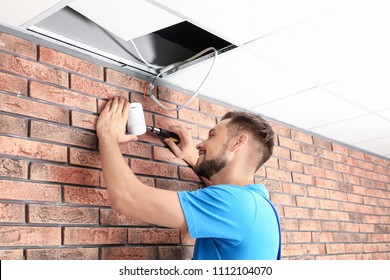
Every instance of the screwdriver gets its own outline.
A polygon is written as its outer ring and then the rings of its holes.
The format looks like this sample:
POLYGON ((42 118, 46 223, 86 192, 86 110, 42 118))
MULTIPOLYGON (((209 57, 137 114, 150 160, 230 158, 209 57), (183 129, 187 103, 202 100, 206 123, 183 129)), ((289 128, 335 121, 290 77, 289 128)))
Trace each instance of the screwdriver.
POLYGON ((164 129, 151 126, 146 126, 146 128, 150 131, 163 138, 170 138, 173 142, 178 143, 180 142, 180 140, 179 136, 175 133, 168 131, 164 129))

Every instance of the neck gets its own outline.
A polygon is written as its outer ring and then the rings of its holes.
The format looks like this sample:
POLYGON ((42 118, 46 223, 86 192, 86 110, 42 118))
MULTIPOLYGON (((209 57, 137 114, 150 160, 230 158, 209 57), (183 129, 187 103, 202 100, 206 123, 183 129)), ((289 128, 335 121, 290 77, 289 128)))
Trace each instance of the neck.
POLYGON ((230 184, 240 186, 245 186, 249 184, 253 184, 254 182, 254 174, 250 172, 243 172, 243 170, 239 168, 228 168, 227 166, 217 173, 213 175, 210 179, 213 185, 226 184, 230 184))

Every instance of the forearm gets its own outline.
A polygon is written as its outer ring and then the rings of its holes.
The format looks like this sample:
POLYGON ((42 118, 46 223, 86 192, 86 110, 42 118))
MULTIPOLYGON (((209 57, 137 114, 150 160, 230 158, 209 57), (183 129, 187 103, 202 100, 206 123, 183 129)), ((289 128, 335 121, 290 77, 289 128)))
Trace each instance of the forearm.
POLYGON ((131 203, 136 197, 143 185, 125 162, 122 156, 119 146, 115 141, 115 140, 108 136, 99 137, 99 143, 102 166, 104 179, 107 186, 110 202, 112 207, 123 213, 125 208, 131 208, 131 203))

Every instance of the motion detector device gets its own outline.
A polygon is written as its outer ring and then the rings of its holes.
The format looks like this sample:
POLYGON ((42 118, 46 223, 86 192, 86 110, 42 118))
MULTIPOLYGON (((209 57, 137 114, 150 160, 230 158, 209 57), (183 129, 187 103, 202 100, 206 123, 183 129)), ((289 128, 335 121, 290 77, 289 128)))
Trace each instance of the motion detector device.
POLYGON ((137 102, 133 103, 130 103, 130 111, 128 116, 126 128, 127 128, 127 132, 128 134, 137 135, 141 135, 145 133, 146 131, 146 126, 144 114, 142 104, 137 102))

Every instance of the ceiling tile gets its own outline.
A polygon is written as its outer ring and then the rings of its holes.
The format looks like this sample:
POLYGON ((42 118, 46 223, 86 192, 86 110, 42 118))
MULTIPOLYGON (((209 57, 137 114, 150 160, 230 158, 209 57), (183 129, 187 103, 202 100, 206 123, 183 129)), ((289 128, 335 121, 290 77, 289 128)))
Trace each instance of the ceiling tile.
POLYGON ((326 125, 366 114, 367 112, 336 97, 319 88, 315 88, 271 103, 253 108, 251 110, 271 118, 285 122, 304 129, 309 129, 313 127, 326 125))
MULTIPOLYGON (((387 138, 383 138, 366 142, 358 144, 355 145, 360 148, 371 152, 376 154, 384 156, 386 155, 390 155, 390 137, 385 137, 387 138)), ((390 131, 389 134, 390 136, 390 131)))
POLYGON ((156 31, 183 21, 184 20, 146 1, 140 0, 109 0, 76 0, 69 5, 69 6, 98 24, 122 39, 126 41, 156 31))
POLYGON ((315 128, 311 130, 316 133, 317 133, 326 137, 340 141, 352 145, 366 141, 373 140, 384 137, 390 136, 390 121, 387 121, 373 114, 368 115, 349 120, 326 126, 315 128))
POLYGON ((373 4, 369 4, 365 1, 349 1, 349 3, 300 23, 248 44, 247 48, 257 55, 265 57, 311 81, 317 85, 339 80, 357 73, 366 73, 379 72, 387 68, 390 61, 390 42, 384 34, 390 34, 390 6, 388 0, 378 0, 373 4))
POLYGON ((11 0, 0 0, 0 21, 4 22, 10 25, 20 26, 34 18, 43 13, 47 10, 61 2, 69 2, 71 1, 55 0, 42 0, 38 1, 24 0, 17 0, 19 1, 11 0))
POLYGON ((210 32, 215 34, 236 45, 240 45, 264 36, 277 30, 306 18, 314 15, 346 2, 345 0, 297 0, 293 1, 287 0, 239 0, 231 1, 209 0, 205 3, 200 4, 198 0, 149 0, 151 2, 161 6, 210 32))
MULTIPOLYGON (((386 110, 378 112, 379 115, 383 117, 384 117, 390 121, 390 109, 388 110, 386 110)), ((390 103, 387 104, 390 106, 390 103)))
POLYGON ((369 110, 376 111, 390 108, 390 88, 388 72, 376 71, 370 74, 356 76, 331 83, 324 87, 328 89, 337 95, 369 110))
MULTIPOLYGON (((237 48, 233 50, 218 56, 213 69, 210 75, 200 90, 200 94, 240 107, 248 108, 268 102, 288 95, 312 87, 309 83, 290 73, 273 65, 265 60, 259 58, 240 48, 237 48)), ((203 62, 184 69, 172 75, 166 77, 163 79, 189 90, 195 91, 209 71, 212 59, 203 62)))

